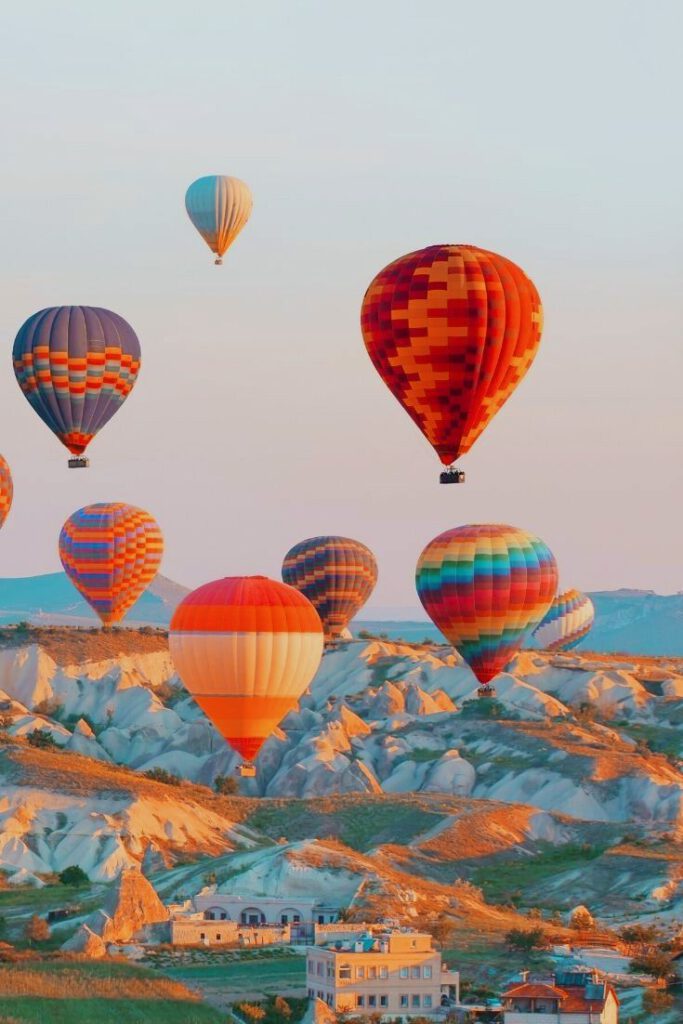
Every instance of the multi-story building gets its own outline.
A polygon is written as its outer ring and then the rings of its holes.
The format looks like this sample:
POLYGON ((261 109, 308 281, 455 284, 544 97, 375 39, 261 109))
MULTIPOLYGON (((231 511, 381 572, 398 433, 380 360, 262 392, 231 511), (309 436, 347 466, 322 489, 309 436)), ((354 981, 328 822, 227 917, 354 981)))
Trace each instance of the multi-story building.
POLYGON ((555 973, 550 981, 524 981, 509 988, 503 994, 504 1024, 618 1024, 619 1010, 619 1000, 612 986, 600 978, 598 972, 588 968, 577 967, 555 973))
POLYGON ((428 1015, 440 1007, 443 996, 459 1001, 459 974, 446 968, 442 963, 440 952, 433 948, 431 935, 423 933, 397 930, 346 942, 342 940, 309 949, 307 953, 307 986, 309 996, 321 999, 335 1011, 357 1014, 428 1015))

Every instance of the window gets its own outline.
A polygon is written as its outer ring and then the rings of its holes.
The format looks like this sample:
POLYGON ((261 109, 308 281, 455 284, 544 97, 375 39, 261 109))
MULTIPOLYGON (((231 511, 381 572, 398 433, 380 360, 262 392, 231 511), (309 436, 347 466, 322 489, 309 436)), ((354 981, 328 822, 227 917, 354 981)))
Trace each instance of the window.
POLYGON ((382 1007, 386 1008, 388 1005, 388 999, 387 995, 380 995, 380 1007, 382 1007))
POLYGON ((376 995, 372 994, 371 993, 368 997, 368 1006, 371 1007, 376 1007, 377 1003, 376 1002, 376 995))
POLYGON ((419 994, 413 994, 411 997, 411 1008, 419 1008, 420 1004, 420 998, 419 994))
POLYGON ((430 995, 425 995, 423 998, 423 1006, 426 1008, 431 1008, 432 1006, 432 996, 430 995))
POLYGON ((356 969, 356 978, 359 979, 364 979, 365 977, 365 967, 363 966, 358 966, 356 969))
POLYGON ((301 922, 301 916, 298 914, 294 914, 293 917, 293 923, 298 924, 301 922))
POLYGON ((400 1004, 401 1008, 407 1008, 409 1004, 409 999, 407 994, 401 994, 400 999, 400 1004))
POLYGON ((377 978, 377 966, 370 966, 368 969, 368 979, 373 980, 377 978))
POLYGON ((225 912, 221 912, 220 917, 221 920, 226 920, 227 918, 227 913, 225 912))
POLYGON ((412 979, 420 979, 420 966, 412 966, 411 969, 410 975, 412 979))
POLYGON ((307 973, 312 974, 314 974, 316 970, 316 966, 315 962, 309 959, 307 963, 307 973))
POLYGON ((324 915, 318 915, 317 923, 321 925, 325 923, 324 920, 324 915))
POLYGON ((206 937, 204 932, 201 932, 200 935, 200 939, 202 940, 206 939, 204 938, 206 937))
POLYGON ((400 970, 400 978, 408 978, 409 974, 408 967, 401 967, 400 970))
POLYGON ((380 966, 380 978, 383 979, 387 979, 388 977, 388 969, 386 966, 382 966, 381 968, 380 966))
POLYGON ((216 941, 221 941, 221 933, 216 933, 216 941))
POLYGON ((281 923, 282 925, 286 925, 289 923, 287 914, 281 914, 281 923))
POLYGON ((351 980, 351 965, 347 963, 340 965, 339 971, 339 978, 351 980))
POLYGON ((423 973, 423 977, 426 979, 432 978, 432 966, 430 965, 425 965, 423 973))
POLYGON ((317 974, 320 976, 324 975, 323 974, 323 968, 324 966, 322 961, 317 962, 317 974))
POLYGON ((359 1007, 364 1007, 365 1003, 365 998, 364 996, 360 994, 356 996, 356 1006, 359 1007))

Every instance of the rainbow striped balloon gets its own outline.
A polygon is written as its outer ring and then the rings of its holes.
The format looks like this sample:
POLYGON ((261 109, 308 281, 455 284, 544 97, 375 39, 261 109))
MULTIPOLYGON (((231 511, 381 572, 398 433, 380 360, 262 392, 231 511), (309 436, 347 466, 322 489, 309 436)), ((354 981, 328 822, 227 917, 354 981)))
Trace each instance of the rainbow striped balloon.
POLYGON ((294 588, 262 576, 224 578, 207 583, 186 596, 176 609, 170 625, 169 649, 179 675, 197 703, 232 747, 247 759, 253 758, 280 721, 294 707, 317 671, 323 650, 323 634, 320 619, 310 602, 294 588))
POLYGON ((502 524, 464 526, 446 531, 431 541, 420 555, 416 571, 416 587, 423 606, 434 623, 470 666, 481 684, 486 684, 504 668, 521 646, 525 637, 544 617, 556 592, 558 576, 554 556, 542 540, 522 530, 502 524))
POLYGON ((0 528, 4 523, 11 508, 13 497, 13 482, 9 466, 5 459, 0 454, 0 528))
POLYGON ((152 516, 144 510, 122 503, 98 503, 81 508, 69 517, 62 528, 59 539, 59 552, 63 567, 73 584, 106 625, 120 621, 139 598, 157 573, 163 554, 163 538, 160 528, 152 516))
POLYGON ((534 636, 541 647, 548 650, 569 650, 577 646, 591 630, 595 616, 594 605, 589 597, 575 589, 570 589, 558 595, 554 600, 547 614, 534 632, 534 636))
POLYGON ((378 571, 374 555, 364 544, 349 538, 337 536, 320 536, 304 540, 292 547, 285 557, 282 568, 282 577, 284 582, 296 588, 309 599, 319 614, 327 638, 340 635, 370 596, 377 581, 378 571))

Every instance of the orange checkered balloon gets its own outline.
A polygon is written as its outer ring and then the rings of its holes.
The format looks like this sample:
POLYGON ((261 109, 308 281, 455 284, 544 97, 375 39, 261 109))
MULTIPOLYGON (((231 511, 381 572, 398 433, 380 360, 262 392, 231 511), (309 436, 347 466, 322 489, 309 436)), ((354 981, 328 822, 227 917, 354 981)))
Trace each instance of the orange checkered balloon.
POLYGON ((3 456, 0 455, 0 527, 3 525, 11 508, 13 496, 13 482, 9 466, 3 456))
POLYGON ((403 256, 384 268, 372 281, 363 299, 361 325, 367 350, 378 373, 446 465, 466 453, 527 372, 535 356, 542 332, 542 307, 536 287, 523 271, 507 258, 471 245, 434 245, 403 256))

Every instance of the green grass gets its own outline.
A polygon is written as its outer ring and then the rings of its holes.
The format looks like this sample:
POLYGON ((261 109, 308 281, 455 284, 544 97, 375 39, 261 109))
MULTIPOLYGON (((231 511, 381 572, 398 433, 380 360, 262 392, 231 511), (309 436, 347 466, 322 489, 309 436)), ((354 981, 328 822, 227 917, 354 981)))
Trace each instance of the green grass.
POLYGON ((248 825, 274 838, 285 837, 290 841, 305 839, 314 835, 321 839, 335 838, 359 852, 366 852, 377 845, 389 843, 408 844, 418 835, 432 828, 442 821, 445 815, 436 811, 426 810, 408 801, 348 799, 337 803, 327 811, 323 801, 274 801, 257 808, 247 819, 248 825))
POLYGON ((43 888, 30 888, 16 887, 0 890, 0 915, 11 909, 26 908, 27 912, 38 912, 55 907, 60 907, 75 903, 82 904, 90 891, 90 886, 86 885, 77 887, 58 885, 47 885, 43 888))
POLYGON ((205 982, 214 987, 220 982, 220 988, 238 998, 241 992, 261 991, 265 994, 272 989, 305 987, 306 980, 305 967, 305 958, 290 956, 279 959, 251 959, 240 962, 183 965, 176 967, 164 967, 164 974, 181 981, 189 981, 199 985, 205 982))
POLYGON ((5 1020, 25 1024, 148 1024, 220 1024, 226 1017, 210 1007, 185 998, 185 991, 153 971, 132 964, 111 961, 89 962, 35 960, 0 966, 0 1024, 5 1020), (22 975, 22 991, 17 993, 17 975, 22 975), (95 994, 99 983, 109 987, 95 994))
POLYGON ((25 1024, 104 1024, 224 1024, 227 1016, 211 1008, 200 1004, 165 1000, 87 999, 45 999, 38 997, 0 997, 0 1024, 4 1024, 4 1020, 25 1024))
POLYGON ((557 847, 546 843, 535 855, 527 858, 510 860, 494 858, 488 865, 475 869, 470 880, 476 885, 481 887, 488 902, 495 903, 508 902, 512 893, 518 890, 524 893, 532 886, 539 884, 554 876, 583 866, 602 855, 605 846, 572 843, 557 847))
POLYGON ((683 735, 680 729, 676 729, 665 726, 660 726, 626 722, 620 721, 619 726, 620 731, 636 741, 645 741, 653 752, 680 758, 683 754, 683 735))

